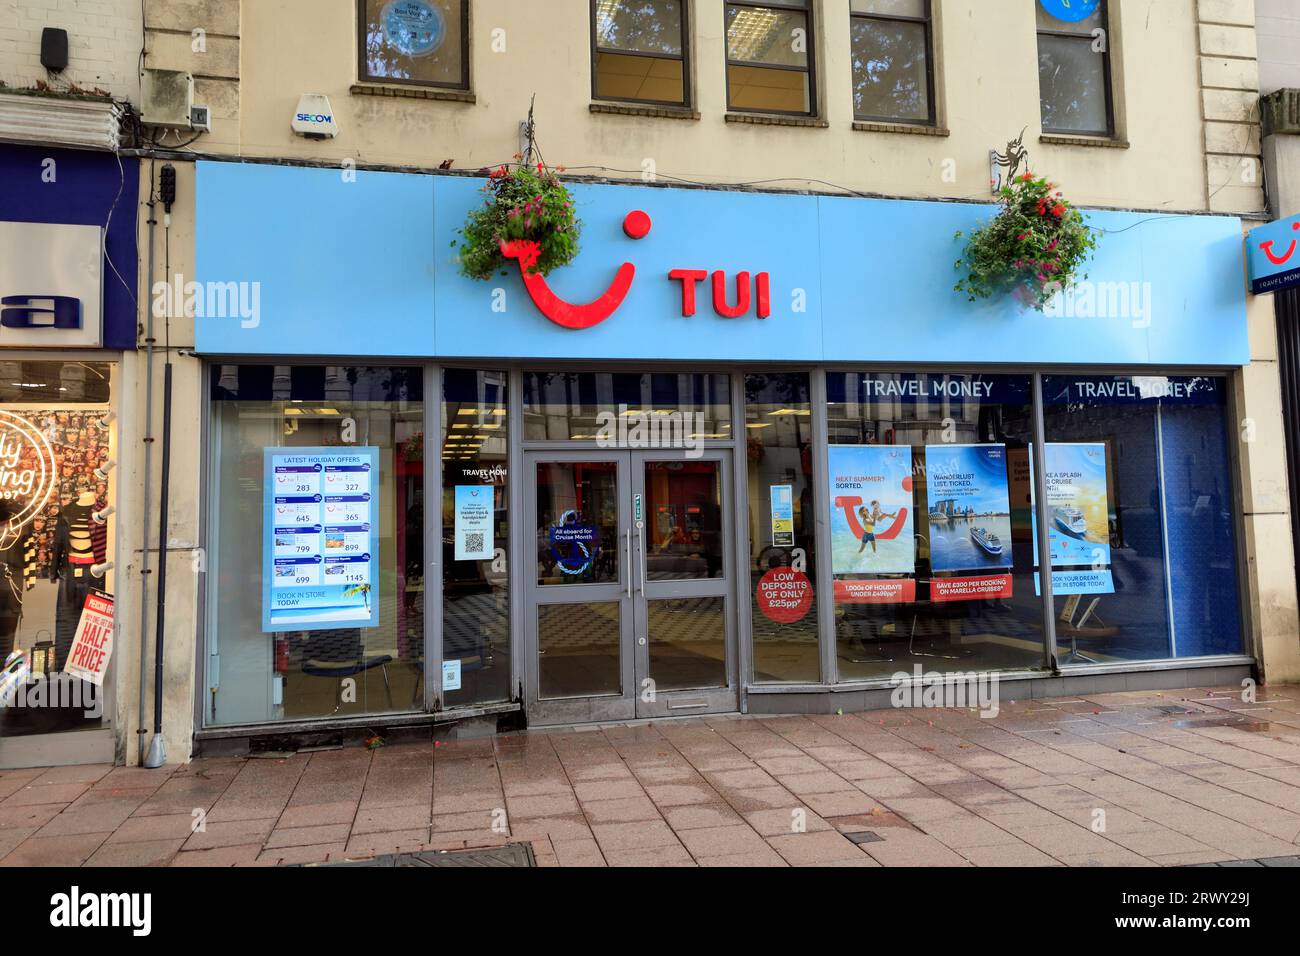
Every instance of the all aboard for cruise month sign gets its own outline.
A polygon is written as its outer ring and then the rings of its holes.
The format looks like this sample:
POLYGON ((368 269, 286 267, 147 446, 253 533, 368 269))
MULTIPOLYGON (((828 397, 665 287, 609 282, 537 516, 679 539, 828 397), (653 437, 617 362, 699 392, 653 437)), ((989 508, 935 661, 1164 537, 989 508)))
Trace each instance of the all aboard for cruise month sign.
POLYGON ((915 547, 913 505, 913 453, 910 445, 837 445, 829 447, 829 466, 831 513, 831 542, 835 600, 842 604, 884 604, 909 603, 915 600, 915 547))
MULTIPOLYGON (((1058 595, 1114 593, 1114 584, 1111 569, 1106 451, 1105 443, 1047 443, 1045 473, 1047 504, 1051 522, 1049 532, 1053 593, 1058 595)), ((1036 591, 1041 590, 1035 574, 1036 591)), ((1035 540, 1036 534, 1036 510, 1034 514, 1035 540)))
POLYGON ((378 578, 378 449, 374 447, 348 448, 269 448, 264 451, 265 496, 264 517, 263 631, 320 630, 379 626, 379 610, 375 588, 378 578))
POLYGON ((936 575, 931 582, 931 601, 940 602, 1011 598, 1012 594, 1012 528, 1006 446, 1002 444, 944 444, 925 447, 931 566, 936 575), (946 572, 981 572, 974 575, 937 577, 946 572))

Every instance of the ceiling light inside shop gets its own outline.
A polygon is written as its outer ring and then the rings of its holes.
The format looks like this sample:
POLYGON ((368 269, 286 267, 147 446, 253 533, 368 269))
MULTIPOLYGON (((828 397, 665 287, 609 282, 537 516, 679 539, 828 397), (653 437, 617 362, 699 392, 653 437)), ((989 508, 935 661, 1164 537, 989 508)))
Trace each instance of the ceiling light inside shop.
POLYGON ((696 433, 687 436, 692 439, 720 439, 728 437, 725 433, 696 433))
POLYGON ((491 414, 498 417, 503 417, 507 414, 505 409, 493 409, 491 414))
POLYGON ((781 37, 781 32, 777 29, 779 14, 773 10, 758 8, 734 8, 732 20, 727 29, 727 41, 729 59, 752 62, 769 61, 771 48, 781 37))
POLYGON ((472 427, 469 423, 457 423, 452 425, 453 429, 468 429, 472 427))
POLYGON ((811 410, 805 410, 784 408, 768 413, 770 417, 791 416, 811 416, 811 410))
POLYGON ((471 416, 479 414, 478 408, 462 408, 456 413, 460 416, 471 416))
POLYGON ((746 425, 746 427, 753 430, 762 429, 773 427, 772 423, 750 423, 746 425))

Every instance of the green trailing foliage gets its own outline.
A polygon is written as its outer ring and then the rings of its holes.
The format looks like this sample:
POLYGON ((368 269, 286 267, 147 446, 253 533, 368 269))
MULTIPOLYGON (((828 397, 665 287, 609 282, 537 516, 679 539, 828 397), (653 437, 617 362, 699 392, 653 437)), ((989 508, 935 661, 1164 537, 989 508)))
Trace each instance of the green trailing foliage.
POLYGON ((469 278, 487 280, 507 265, 501 248, 502 243, 523 242, 535 244, 537 253, 535 262, 530 255, 523 260, 527 271, 544 275, 571 262, 578 253, 581 224, 577 219, 571 194, 550 169, 539 163, 534 167, 521 165, 511 169, 503 166, 491 171, 483 190, 487 197, 485 204, 473 211, 460 231, 459 263, 461 273, 469 278))
POLYGON ((1080 211, 1067 201, 1054 183, 1027 172, 999 191, 999 211, 993 219, 969 235, 962 259, 954 265, 966 275, 955 285, 955 291, 967 293, 971 302, 1011 293, 1023 306, 1043 311, 1060 290, 1087 276, 1079 272, 1097 247, 1097 230, 1087 225, 1080 211))

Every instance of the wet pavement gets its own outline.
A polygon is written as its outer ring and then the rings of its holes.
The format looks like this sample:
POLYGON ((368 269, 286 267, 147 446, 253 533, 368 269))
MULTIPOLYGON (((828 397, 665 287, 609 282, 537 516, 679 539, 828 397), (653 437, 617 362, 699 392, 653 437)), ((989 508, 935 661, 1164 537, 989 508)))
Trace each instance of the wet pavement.
POLYGON ((1259 688, 1257 701, 1242 701, 1240 688, 1119 693, 1053 700, 1003 702, 999 717, 984 720, 971 710, 895 710, 836 716, 700 718, 513 734, 475 740, 242 758, 213 758, 153 771, 102 766, 0 771, 0 865, 217 866, 298 864, 364 859, 400 853, 530 844, 538 866, 997 866, 1296 865, 1300 854, 1300 687, 1259 688))

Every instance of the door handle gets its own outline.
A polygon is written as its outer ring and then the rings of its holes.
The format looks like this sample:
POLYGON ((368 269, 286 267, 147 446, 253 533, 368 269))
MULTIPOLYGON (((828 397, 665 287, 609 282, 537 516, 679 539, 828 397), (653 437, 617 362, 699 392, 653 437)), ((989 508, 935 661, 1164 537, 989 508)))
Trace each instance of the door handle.
POLYGON ((641 592, 644 597, 646 590, 646 557, 645 534, 644 523, 638 529, 638 540, 640 556, 639 567, 640 565, 640 576, 641 592))
POLYGON ((633 595, 632 545, 632 532, 630 527, 625 531, 626 547, 626 566, 627 596, 630 599, 633 595))

